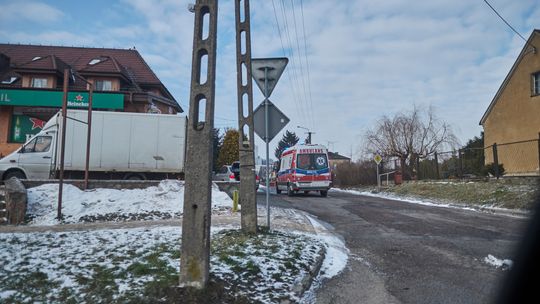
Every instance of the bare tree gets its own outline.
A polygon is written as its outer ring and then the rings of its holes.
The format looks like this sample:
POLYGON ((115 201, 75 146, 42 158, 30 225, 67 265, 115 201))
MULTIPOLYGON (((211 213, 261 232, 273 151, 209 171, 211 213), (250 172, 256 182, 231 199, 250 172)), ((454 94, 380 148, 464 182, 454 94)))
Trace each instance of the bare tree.
POLYGON ((449 148, 451 149, 458 145, 458 140, 447 123, 437 118, 431 106, 425 112, 421 112, 415 105, 410 113, 402 112, 396 114, 392 117, 384 116, 378 121, 374 129, 368 130, 365 134, 366 150, 370 153, 378 153, 387 158, 392 157, 399 158, 401 167, 402 173, 412 173, 412 170, 407 170, 419 159, 423 159, 432 155, 438 150, 449 148))

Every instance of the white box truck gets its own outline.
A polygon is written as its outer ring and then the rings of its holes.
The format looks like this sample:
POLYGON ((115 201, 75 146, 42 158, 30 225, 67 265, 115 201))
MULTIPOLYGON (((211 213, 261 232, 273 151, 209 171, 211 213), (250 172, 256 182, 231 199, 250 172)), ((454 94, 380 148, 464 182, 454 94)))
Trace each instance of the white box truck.
MULTIPOLYGON (((184 169, 187 118, 183 116, 139 113, 93 111, 90 149, 89 176, 94 179, 157 179, 181 177, 184 169)), ((43 179, 56 178, 60 169, 60 149, 62 126, 62 116, 60 111, 48 121, 40 132, 27 141, 21 148, 0 160, 0 179, 4 180, 13 177, 33 179, 43 179)), ((68 110, 67 117, 65 147, 64 178, 84 179, 86 156, 87 128, 87 111, 79 110, 68 110)))

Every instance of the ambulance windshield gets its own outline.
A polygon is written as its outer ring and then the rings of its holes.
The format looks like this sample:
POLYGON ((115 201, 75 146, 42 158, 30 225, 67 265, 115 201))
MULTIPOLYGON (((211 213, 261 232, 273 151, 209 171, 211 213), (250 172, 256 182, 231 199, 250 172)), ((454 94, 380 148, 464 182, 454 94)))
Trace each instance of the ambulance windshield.
POLYGON ((326 154, 298 154, 297 157, 297 167, 298 169, 309 170, 319 170, 328 168, 327 159, 327 158, 326 154))

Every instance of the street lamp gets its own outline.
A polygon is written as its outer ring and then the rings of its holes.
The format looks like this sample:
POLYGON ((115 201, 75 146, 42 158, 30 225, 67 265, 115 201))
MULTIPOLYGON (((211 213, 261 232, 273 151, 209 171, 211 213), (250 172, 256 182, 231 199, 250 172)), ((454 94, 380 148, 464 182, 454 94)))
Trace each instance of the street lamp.
POLYGON ((308 128, 300 126, 297 126, 297 128, 304 129, 308 131, 306 132, 308 135, 308 136, 306 140, 306 144, 311 144, 311 134, 315 134, 315 132, 311 132, 308 128))

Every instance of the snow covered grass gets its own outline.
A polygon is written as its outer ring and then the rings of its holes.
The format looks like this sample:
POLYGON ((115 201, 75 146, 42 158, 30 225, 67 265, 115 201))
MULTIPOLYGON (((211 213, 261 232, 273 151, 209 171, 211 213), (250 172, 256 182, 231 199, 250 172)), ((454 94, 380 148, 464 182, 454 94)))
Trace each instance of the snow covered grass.
POLYGON ((259 234, 254 237, 248 237, 236 231, 226 231, 215 238, 212 244, 217 252, 212 259, 218 269, 222 270, 214 275, 225 282, 236 282, 225 287, 230 290, 244 295, 255 302, 270 303, 279 303, 285 300, 299 302, 298 289, 302 279, 309 275, 310 268, 316 261, 323 251, 323 244, 315 239, 304 235, 288 234, 277 232, 259 234))
MULTIPOLYGON (((147 219, 160 219, 178 216, 183 212, 184 186, 183 181, 173 180, 164 180, 157 186, 149 187, 145 189, 95 189, 83 191, 74 186, 68 184, 64 185, 62 211, 64 223, 86 222, 100 220, 124 220, 147 219)), ((28 215, 31 220, 30 225, 53 225, 58 223, 57 217, 58 184, 45 184, 38 187, 28 189, 28 215)), ((214 212, 223 212, 229 210, 232 206, 232 201, 226 193, 219 191, 218 187, 214 184, 212 188, 212 208, 214 212)))
POLYGON ((417 198, 431 198, 448 202, 452 202, 461 203, 479 206, 529 210, 534 206, 534 202, 538 193, 538 184, 529 180, 511 179, 506 180, 475 181, 463 182, 440 183, 428 182, 406 183, 398 187, 390 188, 389 191, 401 196, 413 196, 417 198))
POLYGON ((380 192, 377 192, 375 187, 366 187, 358 189, 351 189, 347 190, 335 189, 332 191, 347 191, 354 194, 367 195, 435 206, 480 210, 484 209, 505 211, 509 209, 515 210, 519 213, 525 213, 533 207, 536 198, 539 193, 538 184, 527 180, 513 180, 493 181, 470 181, 466 182, 456 181, 431 181, 409 182, 398 186, 387 188, 382 188, 380 192))
MULTIPOLYGON (((181 233, 178 227, 151 227, 145 228, 67 232, 23 233, 0 234, 0 302, 32 303, 36 302, 91 303, 114 303, 167 301, 168 291, 178 284, 178 276, 180 265, 180 247, 181 233)), ((312 236, 276 232, 260 234, 254 237, 248 237, 235 230, 213 231, 212 243, 211 272, 212 280, 220 282, 228 292, 249 298, 249 302, 274 303, 284 300, 300 301, 296 294, 298 281, 306 276, 311 266, 320 255, 326 245, 312 236)))
POLYGON ((151 289, 162 284, 170 284, 177 279, 177 272, 179 268, 179 253, 174 247, 178 247, 180 234, 179 228, 168 228, 102 230, 62 233, 57 232, 0 234, 0 302, 9 302, 32 303, 37 301, 52 302, 92 303, 103 302, 127 302, 132 299, 143 295, 151 289))

